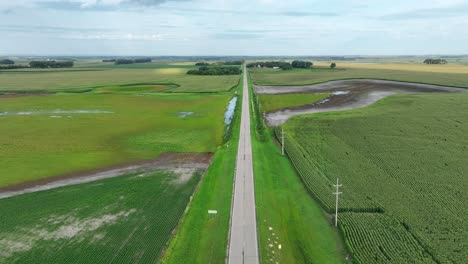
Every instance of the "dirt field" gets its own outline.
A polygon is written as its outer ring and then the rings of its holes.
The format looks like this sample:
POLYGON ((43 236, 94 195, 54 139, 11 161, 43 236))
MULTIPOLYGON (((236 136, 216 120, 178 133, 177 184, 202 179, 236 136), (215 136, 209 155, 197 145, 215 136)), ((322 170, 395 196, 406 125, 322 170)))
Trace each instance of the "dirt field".
POLYGON ((11 197, 22 194, 47 190, 65 186, 85 183, 103 179, 127 175, 133 173, 146 172, 160 170, 169 170, 180 176, 180 180, 183 181, 189 173, 191 176, 195 171, 206 170, 210 165, 213 153, 164 153, 158 158, 152 161, 129 163, 92 171, 83 172, 36 180, 20 184, 0 188, 0 199, 11 197))
POLYGON ((320 84, 304 86, 255 86, 255 92, 259 94, 278 94, 301 93, 331 93, 332 96, 310 105, 287 109, 283 109, 275 112, 267 113, 266 118, 268 125, 273 126, 277 126, 282 124, 292 117, 298 115, 311 113, 324 112, 347 110, 367 106, 374 103, 379 100, 391 95, 398 94, 431 93, 460 92, 468 92, 468 89, 422 84, 377 80, 364 79, 360 80, 351 80, 333 81, 320 84))

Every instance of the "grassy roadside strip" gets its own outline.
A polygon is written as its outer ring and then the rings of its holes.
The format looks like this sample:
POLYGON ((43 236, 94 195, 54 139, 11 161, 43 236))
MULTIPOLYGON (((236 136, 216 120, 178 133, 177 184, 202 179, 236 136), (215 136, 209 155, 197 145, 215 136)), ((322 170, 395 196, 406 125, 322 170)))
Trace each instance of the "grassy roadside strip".
MULTIPOLYGON (((211 165, 204 177, 197 192, 194 195, 190 207, 181 222, 162 259, 161 263, 224 263, 226 258, 227 241, 228 237, 234 174, 236 161, 237 149, 239 138, 240 120, 239 116, 241 107, 236 107, 236 112, 233 125, 233 131, 229 142, 218 149, 215 154, 211 165), (217 210, 218 214, 209 215, 207 210, 217 210)), ((242 98, 242 79, 238 87, 239 98, 242 98)), ((238 106, 243 102, 238 98, 238 106)))
POLYGON ((250 104, 251 102, 251 109, 250 107, 251 117, 251 126, 255 128, 254 132, 256 139, 260 141, 264 141, 265 139, 265 132, 265 128, 263 120, 260 109, 258 103, 258 97, 253 91, 253 83, 250 74, 249 70, 247 73, 248 78, 249 92, 249 98, 252 98, 250 104), (253 118, 253 123, 252 121, 253 118))
MULTIPOLYGON (((310 196, 297 175, 288 158, 281 156, 280 150, 272 139, 273 135, 271 129, 266 129, 262 140, 252 135, 252 146, 254 166, 258 233, 259 239, 260 263, 343 263, 345 254, 337 230, 332 227, 326 215, 321 208, 310 196), (277 249, 281 243, 282 249, 277 249)), ((255 121, 251 119, 252 129, 255 130, 255 121)), ((249 82, 250 92, 252 91, 251 81, 249 82)))

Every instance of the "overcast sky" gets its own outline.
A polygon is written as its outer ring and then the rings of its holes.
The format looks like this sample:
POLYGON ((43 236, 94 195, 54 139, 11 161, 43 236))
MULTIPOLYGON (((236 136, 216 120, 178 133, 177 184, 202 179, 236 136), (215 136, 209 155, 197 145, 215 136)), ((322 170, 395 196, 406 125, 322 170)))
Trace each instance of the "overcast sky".
POLYGON ((468 54, 468 0, 395 0, 389 1, 365 0, 190 0, 0 0, 0 55, 394 55, 417 54, 468 54))

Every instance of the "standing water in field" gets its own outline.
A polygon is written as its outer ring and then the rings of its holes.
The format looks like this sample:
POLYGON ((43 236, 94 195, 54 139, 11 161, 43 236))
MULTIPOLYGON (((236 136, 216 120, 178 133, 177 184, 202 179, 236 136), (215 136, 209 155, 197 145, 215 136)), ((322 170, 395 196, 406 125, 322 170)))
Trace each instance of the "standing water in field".
POLYGON ((178 115, 179 117, 184 118, 185 118, 192 115, 194 112, 179 112, 178 115))
POLYGON ((224 122, 226 126, 224 138, 224 142, 226 142, 230 139, 231 131, 231 126, 232 120, 234 116, 237 102, 237 95, 230 100, 230 101, 227 107, 227 109, 224 115, 224 122))
POLYGON ((231 99, 229 103, 226 111, 224 115, 225 119, 224 123, 229 126, 231 124, 233 116, 235 111, 235 107, 237 102, 237 96, 231 99))

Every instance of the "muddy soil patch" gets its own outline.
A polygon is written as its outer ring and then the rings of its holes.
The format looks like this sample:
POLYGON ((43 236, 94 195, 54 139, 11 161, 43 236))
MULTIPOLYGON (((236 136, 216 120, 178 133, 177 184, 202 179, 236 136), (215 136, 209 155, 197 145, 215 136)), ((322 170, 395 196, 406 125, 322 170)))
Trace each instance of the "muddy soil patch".
POLYGON ((280 94, 303 93, 322 93, 326 92, 331 94, 331 96, 318 102, 300 107, 288 108, 273 112, 267 113, 265 117, 269 126, 278 126, 282 124, 292 117, 298 115, 312 113, 349 110, 370 105, 388 96, 396 94, 440 93, 451 93, 456 92, 463 93, 468 92, 468 89, 433 85, 390 81, 363 79, 358 80, 349 80, 333 81, 314 85, 300 86, 254 86, 255 92, 259 94, 280 94))
POLYGON ((22 194, 47 190, 65 186, 90 182, 108 178, 122 176, 134 173, 141 173, 159 170, 166 170, 171 171, 178 175, 178 172, 183 172, 176 181, 181 182, 190 179, 191 175, 197 171, 204 172, 210 165, 213 153, 163 153, 156 159, 148 161, 143 161, 121 164, 104 168, 89 171, 73 173, 26 182, 0 188, 0 199, 6 198, 22 194))

